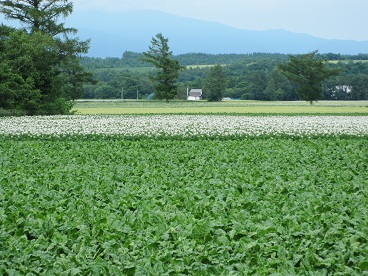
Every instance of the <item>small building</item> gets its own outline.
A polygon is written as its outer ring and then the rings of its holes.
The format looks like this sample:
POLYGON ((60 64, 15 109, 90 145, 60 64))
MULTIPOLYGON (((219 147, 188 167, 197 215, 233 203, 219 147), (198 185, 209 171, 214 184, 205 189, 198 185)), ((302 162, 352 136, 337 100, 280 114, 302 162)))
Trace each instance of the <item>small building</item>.
POLYGON ((202 89, 191 89, 188 93, 188 88, 187 91, 187 100, 202 100, 202 89))

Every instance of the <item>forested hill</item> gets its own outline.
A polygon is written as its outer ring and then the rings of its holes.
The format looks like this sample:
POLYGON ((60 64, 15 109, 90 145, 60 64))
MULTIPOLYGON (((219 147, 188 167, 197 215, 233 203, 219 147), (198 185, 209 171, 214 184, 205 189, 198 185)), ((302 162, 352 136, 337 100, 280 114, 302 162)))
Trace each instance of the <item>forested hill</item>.
MULTIPOLYGON (((290 59, 287 54, 267 54, 263 53, 245 54, 217 54, 189 53, 173 56, 183 65, 187 66, 187 70, 181 71, 178 81, 177 99, 185 99, 187 88, 203 88, 207 76, 211 65, 222 64, 228 80, 227 87, 223 95, 229 98, 259 100, 298 100, 294 87, 277 69, 277 65, 290 59)), ((151 95, 154 89, 148 77, 149 73, 153 68, 151 64, 143 64, 140 59, 143 53, 125 52, 121 58, 99 58, 83 57, 80 62, 87 70, 93 73, 94 77, 98 82, 95 84, 85 85, 85 91, 84 98, 98 98, 102 99, 113 98, 136 99, 139 91, 139 98, 144 99, 151 95)), ((329 80, 325 85, 323 99, 328 100, 368 100, 368 54, 354 55, 343 55, 330 53, 318 55, 318 58, 330 60, 329 66, 341 68, 341 74, 329 80)))
MULTIPOLYGON (((194 53, 189 53, 185 54, 175 55, 174 58, 178 60, 180 64, 185 66, 206 65, 222 64, 227 65, 243 61, 249 61, 274 60, 283 61, 288 59, 288 55, 276 53, 264 53, 242 54, 216 54, 194 53)), ((143 63, 140 59, 143 55, 137 52, 127 51, 123 53, 121 58, 104 58, 82 57, 81 62, 84 67, 91 70, 101 68, 121 68, 144 67, 150 67, 150 64, 143 63)), ((330 53, 326 54, 320 54, 319 57, 323 59, 336 61, 351 60, 368 60, 368 54, 350 55, 345 55, 330 53)))

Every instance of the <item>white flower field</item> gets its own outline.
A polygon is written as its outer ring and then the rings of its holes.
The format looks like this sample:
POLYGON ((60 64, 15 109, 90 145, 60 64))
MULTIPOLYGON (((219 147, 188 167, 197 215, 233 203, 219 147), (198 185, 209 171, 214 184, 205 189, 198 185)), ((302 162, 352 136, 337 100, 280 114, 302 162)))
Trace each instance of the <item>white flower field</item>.
POLYGON ((26 134, 32 136, 50 135, 54 136, 99 134, 106 135, 141 136, 155 137, 160 136, 222 136, 241 135, 249 136, 272 135, 304 136, 327 135, 348 135, 361 136, 368 135, 368 116, 227 116, 205 115, 153 115, 149 116, 143 115, 73 115, 67 116, 9 117, 0 118, 0 134, 14 136, 26 134))

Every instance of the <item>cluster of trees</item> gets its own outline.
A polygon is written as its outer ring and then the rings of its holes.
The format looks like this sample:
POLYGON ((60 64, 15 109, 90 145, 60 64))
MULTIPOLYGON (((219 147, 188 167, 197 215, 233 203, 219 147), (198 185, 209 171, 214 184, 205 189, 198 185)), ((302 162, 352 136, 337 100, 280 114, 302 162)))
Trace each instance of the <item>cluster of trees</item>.
MULTIPOLYGON (((214 100, 210 92, 214 90, 209 83, 216 67, 218 74, 220 68, 226 79, 221 82, 221 96, 237 99, 258 100, 290 100, 308 99, 302 96, 303 85, 282 70, 282 65, 286 65, 293 61, 298 63, 299 59, 308 67, 304 69, 313 68, 315 78, 318 89, 314 91, 318 100, 368 100, 368 54, 353 55, 327 54, 320 54, 314 52, 309 54, 297 56, 291 56, 283 54, 270 54, 266 53, 217 55, 195 53, 175 56, 170 57, 188 68, 181 70, 177 82, 177 92, 175 98, 185 100, 187 88, 203 88, 205 99, 214 100)), ((91 71, 99 82, 95 85, 86 86, 85 98, 120 98, 122 89, 124 90, 124 99, 135 99, 139 90, 139 98, 145 98, 156 90, 148 77, 154 70, 151 64, 143 61, 144 53, 125 52, 121 58, 105 58, 107 59, 83 57, 80 62, 84 67, 91 71)), ((303 80, 299 78, 299 82, 303 80)))
POLYGON ((78 31, 72 28, 66 28, 60 20, 65 18, 72 13, 73 7, 72 3, 66 0, 19 0, 15 1, 0 1, 0 13, 4 14, 7 19, 17 20, 23 27, 18 29, 3 25, 0 26, 0 114, 20 114, 24 115, 47 114, 68 114, 72 106, 72 100, 85 95, 83 84, 87 82, 95 82, 92 78, 92 73, 87 72, 80 63, 80 54, 88 53, 89 41, 81 41, 73 36, 78 31))

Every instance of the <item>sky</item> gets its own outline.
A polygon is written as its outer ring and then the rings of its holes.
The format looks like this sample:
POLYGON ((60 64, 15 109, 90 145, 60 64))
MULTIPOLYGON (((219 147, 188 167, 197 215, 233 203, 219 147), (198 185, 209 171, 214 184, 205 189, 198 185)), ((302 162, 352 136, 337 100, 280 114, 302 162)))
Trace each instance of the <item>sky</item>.
POLYGON ((368 0, 73 0, 74 12, 81 11, 96 10, 109 12, 113 13, 121 11, 147 9, 160 11, 191 18, 222 23, 237 28, 251 30, 269 30, 282 29, 293 32, 300 33, 304 33, 323 38, 332 39, 368 40, 368 0))
MULTIPOLYGON (((72 0, 74 7, 74 13, 81 11, 104 11, 112 13, 116 13, 120 11, 139 10, 155 10, 169 13, 185 17, 222 23, 237 28, 249 30, 270 30, 281 29, 298 33, 304 33, 323 38, 332 39, 357 40, 368 40, 368 0, 72 0)), ((3 16, 0 14, 0 21, 3 21, 3 16)))

